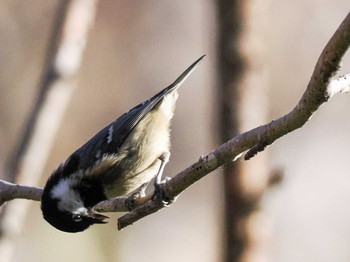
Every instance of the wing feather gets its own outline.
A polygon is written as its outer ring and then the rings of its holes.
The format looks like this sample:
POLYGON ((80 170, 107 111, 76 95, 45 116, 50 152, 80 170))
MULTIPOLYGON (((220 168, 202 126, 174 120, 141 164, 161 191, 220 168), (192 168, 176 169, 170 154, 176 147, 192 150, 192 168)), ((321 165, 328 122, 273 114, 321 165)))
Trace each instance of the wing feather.
POLYGON ((149 111, 153 109, 162 99, 163 97, 179 88, 189 75, 192 73, 204 56, 202 56, 197 60, 188 68, 169 86, 161 91, 151 98, 136 106, 126 113, 125 113, 113 122, 100 131, 81 147, 71 155, 79 158, 79 168, 85 170, 91 167, 106 154, 118 154, 119 150, 128 137, 130 133, 149 111))

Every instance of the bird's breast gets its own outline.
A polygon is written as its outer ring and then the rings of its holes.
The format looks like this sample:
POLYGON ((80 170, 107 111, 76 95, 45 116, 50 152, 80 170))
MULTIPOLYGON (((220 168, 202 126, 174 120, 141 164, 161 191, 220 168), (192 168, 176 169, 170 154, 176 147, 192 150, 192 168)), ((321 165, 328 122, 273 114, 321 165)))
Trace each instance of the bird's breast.
POLYGON ((160 166, 160 162, 159 157, 165 152, 169 152, 170 146, 170 121, 173 114, 174 104, 166 105, 160 103, 145 116, 131 132, 119 151, 117 156, 118 160, 114 167, 114 169, 106 173, 104 178, 105 188, 105 193, 108 198, 124 195, 133 191, 156 176, 160 166))

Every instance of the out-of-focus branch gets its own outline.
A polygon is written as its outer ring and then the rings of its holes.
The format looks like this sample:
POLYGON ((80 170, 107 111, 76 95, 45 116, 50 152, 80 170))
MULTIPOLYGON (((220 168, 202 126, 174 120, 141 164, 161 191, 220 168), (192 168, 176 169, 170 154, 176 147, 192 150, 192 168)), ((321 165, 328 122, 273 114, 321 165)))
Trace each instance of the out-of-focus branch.
POLYGON ((12 182, 20 182, 22 170, 26 170, 26 177, 28 177, 28 173, 35 173, 33 169, 40 170, 45 163, 52 144, 53 139, 58 127, 75 85, 74 77, 78 71, 86 41, 88 30, 94 16, 94 12, 96 1, 92 0, 85 1, 79 0, 61 0, 58 6, 56 17, 52 32, 51 38, 48 45, 48 50, 44 64, 43 73, 40 79, 38 92, 36 100, 28 117, 21 135, 14 150, 10 155, 5 170, 5 180, 12 182), (35 160, 30 157, 35 157, 35 160))
MULTIPOLYGON (((267 121, 268 109, 267 97, 265 91, 267 87, 267 82, 265 69, 264 46, 262 24, 266 20, 263 14, 268 1, 245 1, 219 0, 216 3, 218 30, 217 45, 218 71, 217 105, 218 109, 217 116, 219 123, 217 128, 220 142, 224 143, 235 135, 243 132, 257 123, 263 123, 267 121)), ((261 234, 261 228, 265 228, 261 219, 255 219, 262 216, 259 209, 261 199, 268 188, 267 154, 265 154, 248 165, 241 161, 233 165, 227 165, 221 170, 222 175, 223 209, 223 224, 222 237, 224 241, 222 247, 223 261, 242 261, 246 262, 266 260, 266 237, 261 234)))
MULTIPOLYGON (((28 116, 23 132, 17 141, 17 145, 14 151, 10 156, 4 171, 5 177, 8 181, 20 184, 37 184, 41 176, 55 136, 75 86, 75 77, 80 67, 82 56, 86 43, 88 32, 94 18, 97 0, 62 0, 59 3, 50 41, 48 45, 48 51, 44 67, 39 86, 37 97, 32 109, 28 116)), ((25 220, 24 218, 30 202, 24 202, 9 205, 2 209, 0 225, 1 231, 0 251, 3 260, 6 256, 5 262, 9 260, 13 253, 14 239, 20 232, 25 220)), ((28 197, 32 194, 33 198, 39 196, 39 188, 26 195, 28 197)), ((21 190, 31 190, 28 188, 20 187, 21 190)), ((2 201, 7 198, 0 197, 2 201)), ((8 184, 7 187, 14 186, 8 184)), ((14 192, 12 190, 4 192, 14 192)))
POLYGON ((52 32, 48 47, 45 63, 43 70, 35 103, 34 103, 30 113, 28 114, 27 119, 21 134, 18 139, 13 152, 10 152, 4 172, 4 180, 11 182, 17 182, 17 180, 23 160, 27 151, 37 124, 40 112, 44 106, 45 100, 52 86, 50 84, 58 74, 55 73, 55 67, 53 66, 58 47, 61 36, 60 32, 62 29, 68 6, 68 1, 61 1, 58 5, 56 12, 56 18, 55 18, 52 32))

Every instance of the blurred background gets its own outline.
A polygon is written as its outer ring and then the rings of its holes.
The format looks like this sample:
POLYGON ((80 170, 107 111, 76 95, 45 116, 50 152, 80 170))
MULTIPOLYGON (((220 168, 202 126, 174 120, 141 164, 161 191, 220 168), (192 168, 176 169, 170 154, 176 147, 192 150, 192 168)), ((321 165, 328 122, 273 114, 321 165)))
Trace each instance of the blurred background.
MULTIPOLYGON (((216 1, 149 1, 98 1, 94 24, 90 30, 76 87, 57 135, 39 186, 43 186, 48 176, 70 154, 104 126, 135 105, 150 97, 169 84, 198 57, 207 53, 206 59, 191 76, 181 89, 172 126, 172 157, 164 172, 171 177, 220 145, 218 87, 220 73, 218 69, 218 50, 219 14, 216 1)), ((283 181, 265 192, 259 202, 260 209, 258 234, 263 236, 259 259, 242 259, 236 261, 350 261, 350 211, 348 204, 350 197, 350 163, 348 154, 350 123, 347 113, 350 108, 349 95, 335 97, 321 108, 304 127, 280 139, 257 157, 238 164, 250 167, 264 159, 266 171, 283 170, 283 181)), ((222 261, 225 256, 225 230, 223 180, 223 169, 219 169, 185 191, 173 205, 136 223, 118 233, 116 219, 121 214, 113 214, 109 224, 92 228, 80 234, 68 234, 56 230, 42 219, 39 202, 32 203, 16 248, 14 261, 161 261, 222 261)), ((261 98, 250 103, 244 115, 253 116, 242 125, 247 130, 284 115, 294 107, 304 91, 319 55, 327 42, 349 11, 350 3, 344 0, 331 1, 321 0, 288 1, 284 0, 255 1, 251 0, 243 16, 248 33, 245 42, 245 56, 256 55, 249 63, 261 77, 249 83, 254 83, 251 95, 260 94, 261 98), (263 111, 262 119, 255 119, 263 111)), ((37 0, 28 1, 8 0, 0 2, 0 166, 4 166, 9 153, 16 143, 36 95, 58 2, 37 0)), ((346 55, 340 73, 350 72, 350 58, 346 55)))

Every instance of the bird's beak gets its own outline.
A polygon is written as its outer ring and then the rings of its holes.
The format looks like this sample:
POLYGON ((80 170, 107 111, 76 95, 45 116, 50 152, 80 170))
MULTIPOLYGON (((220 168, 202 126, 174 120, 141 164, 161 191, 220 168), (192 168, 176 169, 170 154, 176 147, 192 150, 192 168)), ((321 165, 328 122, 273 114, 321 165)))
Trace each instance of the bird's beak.
POLYGON ((104 224, 109 222, 104 220, 108 219, 110 218, 106 216, 96 212, 94 210, 90 209, 89 208, 88 213, 89 217, 93 219, 96 224, 104 224))

